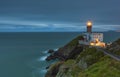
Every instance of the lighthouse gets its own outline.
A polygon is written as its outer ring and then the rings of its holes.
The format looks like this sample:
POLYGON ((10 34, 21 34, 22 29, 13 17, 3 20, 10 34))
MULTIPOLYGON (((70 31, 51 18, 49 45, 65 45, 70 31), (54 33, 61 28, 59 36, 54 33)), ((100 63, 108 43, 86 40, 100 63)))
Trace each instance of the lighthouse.
POLYGON ((103 33, 96 32, 92 32, 92 25, 93 25, 91 21, 87 21, 86 25, 86 29, 87 31, 86 32, 82 34, 84 39, 85 40, 79 40, 79 44, 81 44, 93 46, 105 47, 105 43, 103 41, 103 33))
POLYGON ((86 23, 87 29, 87 33, 91 33, 92 31, 92 23, 93 22, 89 21, 86 23))

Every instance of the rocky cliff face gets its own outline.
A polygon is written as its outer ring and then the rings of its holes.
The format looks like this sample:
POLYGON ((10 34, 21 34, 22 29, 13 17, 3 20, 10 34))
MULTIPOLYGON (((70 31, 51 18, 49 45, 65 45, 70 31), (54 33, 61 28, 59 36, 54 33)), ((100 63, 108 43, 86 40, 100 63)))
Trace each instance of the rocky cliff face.
POLYGON ((56 77, 57 74, 61 65, 63 64, 62 60, 61 62, 58 62, 50 66, 49 70, 47 71, 49 72, 47 72, 45 77, 56 77))
POLYGON ((83 49, 81 45, 80 47, 78 44, 78 40, 81 38, 84 38, 81 36, 79 36, 77 37, 64 46, 58 49, 59 50, 53 53, 45 59, 48 61, 58 58, 60 60, 65 60, 71 58, 75 58, 75 56, 79 54, 82 50, 83 49))
POLYGON ((60 66, 59 71, 56 76, 57 77, 61 77, 59 76, 64 77, 79 77, 79 73, 86 70, 86 69, 95 63, 99 61, 100 58, 104 56, 104 54, 103 53, 98 51, 94 48, 87 48, 83 50, 84 51, 80 53, 78 57, 74 59, 70 59, 65 62, 60 66), (67 68, 67 70, 64 69, 67 68))
MULTIPOLYGON (((47 72, 45 77, 119 77, 120 75, 120 62, 113 59, 106 55, 102 52, 97 50, 96 48, 87 46, 79 45, 78 43, 78 39, 83 38, 80 36, 76 38, 66 45, 58 50, 58 52, 65 56, 66 56, 65 60, 61 60, 54 64, 49 67, 48 72, 47 72)), ((111 46, 113 45, 114 46, 113 48, 117 46, 114 45, 120 45, 120 44, 119 40, 118 40, 114 42, 111 46)), ((110 46, 110 48, 106 48, 108 49, 112 48, 110 46)))

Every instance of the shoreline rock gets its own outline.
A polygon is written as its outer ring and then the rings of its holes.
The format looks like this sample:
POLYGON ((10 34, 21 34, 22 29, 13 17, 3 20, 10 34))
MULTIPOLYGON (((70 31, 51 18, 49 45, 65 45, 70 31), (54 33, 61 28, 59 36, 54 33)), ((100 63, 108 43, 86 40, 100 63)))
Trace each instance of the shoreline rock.
POLYGON ((63 61, 67 58, 66 57, 57 51, 49 55, 46 59, 46 61, 48 61, 58 59, 63 61))
POLYGON ((45 76, 46 77, 56 77, 57 74, 59 70, 59 67, 64 63, 62 62, 58 62, 52 65, 51 66, 45 76))
POLYGON ((56 52, 52 49, 48 50, 48 53, 52 53, 56 52))
POLYGON ((66 60, 75 58, 76 55, 77 57, 78 53, 79 55, 82 50, 83 50, 83 46, 82 45, 80 46, 75 46, 73 50, 70 50, 72 51, 67 54, 69 55, 65 55, 60 52, 62 51, 59 51, 59 50, 50 54, 46 59, 46 61, 48 61, 58 59, 62 61, 65 61, 66 60))
POLYGON ((77 56, 77 54, 78 56, 83 49, 83 46, 79 45, 78 46, 78 41, 81 36, 78 36, 78 37, 74 39, 66 45, 65 46, 58 49, 57 51, 53 52, 53 50, 50 50, 47 52, 51 53, 46 59, 46 61, 55 60, 55 59, 59 59, 59 60, 57 64, 58 65, 52 65, 49 67, 50 66, 46 67, 48 70, 48 71, 45 77, 55 77, 56 74, 57 76, 57 72, 59 68, 60 68, 60 64, 58 67, 59 62, 62 66, 61 62, 62 63, 64 63, 66 60, 76 58, 77 56), (55 70, 56 72, 54 72, 55 70))

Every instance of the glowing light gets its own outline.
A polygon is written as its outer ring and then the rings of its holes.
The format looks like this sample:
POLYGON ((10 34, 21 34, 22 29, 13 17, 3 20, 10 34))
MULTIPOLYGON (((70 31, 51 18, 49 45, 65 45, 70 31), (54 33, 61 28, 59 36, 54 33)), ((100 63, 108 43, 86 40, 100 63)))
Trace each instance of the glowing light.
POLYGON ((100 42, 99 39, 95 39, 97 40, 94 42, 90 42, 90 45, 93 46, 105 47, 105 43, 104 42, 100 42))
POLYGON ((99 39, 96 39, 96 43, 99 43, 99 39))
POLYGON ((90 43, 91 46, 94 46, 94 43, 90 43))
POLYGON ((90 21, 88 21, 87 24, 87 26, 92 26, 92 22, 90 21))

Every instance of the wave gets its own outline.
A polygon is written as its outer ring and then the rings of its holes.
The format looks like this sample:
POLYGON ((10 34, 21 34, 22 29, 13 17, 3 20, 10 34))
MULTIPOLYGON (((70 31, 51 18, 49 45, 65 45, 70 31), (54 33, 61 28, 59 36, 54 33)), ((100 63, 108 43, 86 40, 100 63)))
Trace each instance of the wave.
POLYGON ((43 54, 47 54, 48 52, 48 50, 44 51, 43 50, 43 54))
MULTIPOLYGON (((44 54, 48 54, 48 51, 50 50, 47 50, 42 52, 44 54)), ((52 49, 55 51, 56 51, 60 48, 54 48, 56 49, 52 49)))
MULTIPOLYGON (((46 61, 44 60, 48 57, 47 56, 51 55, 47 52, 49 51, 47 50, 43 52, 43 56, 44 54, 48 54, 39 58, 39 61, 46 61)), ((57 49, 59 48, 56 48, 52 50, 56 51, 59 50, 57 49)))
POLYGON ((57 49, 54 49, 54 51, 58 51, 59 48, 55 48, 57 49))
POLYGON ((43 69, 39 72, 42 73, 46 73, 48 71, 45 69, 43 69))
MULTIPOLYGON (((35 70, 33 72, 33 77, 36 77, 39 73, 40 77, 45 77, 45 74, 47 71, 48 70, 42 67, 46 67, 49 66, 49 63, 48 63, 44 60, 51 54, 47 52, 49 51, 47 50, 45 51, 43 51, 40 57, 40 58, 37 59, 38 62, 39 60, 39 62, 44 64, 39 67, 40 68, 35 68, 35 70)), ((56 51, 59 50, 57 49, 59 48, 56 48, 52 50, 56 51)), ((50 62, 51 64, 55 61, 51 61, 53 62, 50 62)))
POLYGON ((50 55, 46 55, 41 57, 40 56, 39 61, 45 61, 45 59, 48 58, 46 57, 50 55))
POLYGON ((45 73, 48 71, 45 69, 37 69, 32 72, 32 77, 39 77, 37 76, 41 77, 45 77, 45 73))

